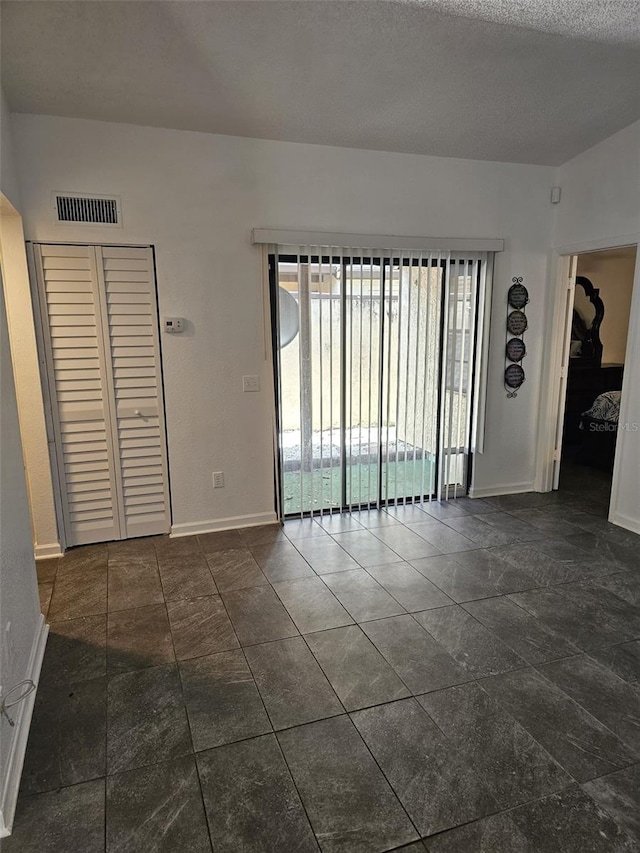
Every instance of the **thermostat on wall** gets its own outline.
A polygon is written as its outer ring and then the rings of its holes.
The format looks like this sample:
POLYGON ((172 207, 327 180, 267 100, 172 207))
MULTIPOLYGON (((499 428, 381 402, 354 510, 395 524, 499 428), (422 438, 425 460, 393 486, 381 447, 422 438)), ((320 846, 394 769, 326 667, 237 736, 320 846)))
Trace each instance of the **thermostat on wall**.
POLYGON ((173 317, 164 317, 163 320, 163 328, 165 332, 172 333, 181 333, 184 329, 184 322, 183 318, 173 317))

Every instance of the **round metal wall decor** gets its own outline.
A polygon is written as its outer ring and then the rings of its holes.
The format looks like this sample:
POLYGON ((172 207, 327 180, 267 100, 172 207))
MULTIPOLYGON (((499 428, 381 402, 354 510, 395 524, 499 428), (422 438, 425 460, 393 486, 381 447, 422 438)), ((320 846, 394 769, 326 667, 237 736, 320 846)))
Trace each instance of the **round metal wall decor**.
POLYGON ((520 277, 510 288, 508 292, 508 301, 510 306, 517 309, 522 309, 529 301, 528 289, 522 284, 522 278, 520 277))
POLYGON ((507 330, 513 335, 520 336, 528 329, 528 322, 525 314, 520 310, 515 310, 510 312, 507 318, 507 330))
POLYGON ((523 340, 520 338, 513 337, 506 343, 506 357, 512 362, 520 362, 526 354, 526 346, 523 340))
POLYGON ((525 374, 523 368, 518 364, 510 364, 505 370, 505 385, 510 389, 519 389, 525 380, 525 374))
POLYGON ((522 338, 528 327, 528 321, 524 309, 529 301, 529 293, 523 282, 523 276, 512 277, 512 284, 508 290, 507 303, 507 318, 506 322, 507 336, 505 347, 505 360, 504 383, 508 398, 513 398, 517 396, 517 392, 525 380, 525 371, 520 363, 527 353, 527 348, 522 338))

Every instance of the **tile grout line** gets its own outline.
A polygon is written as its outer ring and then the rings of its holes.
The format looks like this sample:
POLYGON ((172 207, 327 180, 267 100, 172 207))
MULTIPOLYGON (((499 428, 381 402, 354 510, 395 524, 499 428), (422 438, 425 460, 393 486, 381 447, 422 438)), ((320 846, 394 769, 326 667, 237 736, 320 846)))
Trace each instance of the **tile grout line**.
MULTIPOLYGON (((567 698, 562 701, 569 701, 575 706, 579 708, 590 717, 597 721, 599 725, 608 731, 610 731, 608 727, 603 724, 586 709, 569 695, 565 693, 565 691, 550 681, 544 673, 539 671, 539 667, 543 667, 548 664, 551 664, 579 657, 586 657, 593 660, 591 652, 596 650, 586 650, 582 649, 575 654, 566 656, 548 661, 544 661, 539 664, 530 664, 526 661, 526 666, 510 670, 507 670, 497 676, 489 675, 491 676, 480 676, 473 678, 468 682, 463 683, 478 683, 479 687, 483 690, 482 682, 492 678, 499 677, 503 675, 508 675, 512 673, 525 671, 528 670, 533 670, 539 674, 564 696, 567 698)), ((79 617, 72 617, 71 619, 57 620, 60 622, 69 622, 74 621, 77 619, 83 619, 101 616, 105 617, 107 636, 106 640, 107 644, 107 657, 108 655, 108 629, 109 615, 110 615, 108 606, 109 604, 109 560, 107 555, 107 596, 106 594, 107 609, 106 613, 84 614, 79 617)), ((509 598, 510 593, 502 594, 499 593, 493 596, 488 596, 484 599, 471 599, 468 601, 477 600, 489 600, 495 598, 499 599, 504 598, 510 601, 521 609, 528 617, 533 619, 542 629, 548 630, 543 622, 539 620, 525 609, 509 598)), ((570 784, 576 784, 581 787, 589 782, 608 776, 626 769, 635 766, 637 762, 634 760, 627 765, 617 768, 609 773, 602 774, 602 776, 594 777, 594 779, 587 780, 587 782, 581 783, 576 781, 570 784)), ((305 634, 299 634, 305 642, 305 646, 311 653, 314 659, 322 672, 333 692, 335 695, 335 692, 319 661, 315 657, 315 656, 307 641, 305 634)), ((162 583, 162 578, 159 571, 159 564, 157 550, 156 552, 156 566, 160 579, 160 583, 162 591, 162 595, 163 599, 162 603, 168 619, 168 609, 166 599, 164 596, 164 586, 162 583)), ((546 589, 554 590, 560 586, 568 586, 574 582, 566 581, 560 584, 546 585, 539 587, 534 587, 533 590, 546 589)), ((607 672, 608 672, 618 680, 622 684, 628 686, 630 683, 620 676, 609 667, 601 664, 607 672)), ((485 625, 472 614, 470 614, 474 620, 486 630, 487 630, 501 642, 504 643, 499 636, 492 631, 492 629, 485 625)), ((105 782, 105 844, 106 842, 106 813, 107 809, 106 804, 106 785, 107 781, 110 776, 116 776, 121 774, 108 774, 105 768, 105 774, 104 778, 105 782)), ((203 808, 204 806, 204 801, 201 781, 200 779, 197 758, 198 753, 193 749, 191 754, 195 757, 194 758, 198 772, 198 777, 199 781, 201 798, 203 799, 203 808)), ((616 643, 605 644, 600 648, 614 648, 634 641, 631 639, 629 640, 623 640, 616 643)), ((310 567, 312 571, 314 571, 315 575, 319 577, 323 580, 324 586, 329 589, 334 598, 336 598, 342 607, 344 606, 330 588, 324 578, 315 571, 311 565, 310 567)), ((253 681, 263 706, 268 719, 271 720, 265 705, 263 697, 257 684, 254 677, 253 681)), ((372 755, 374 761, 379 768, 382 775, 393 792, 397 800, 397 795, 395 795, 395 790, 381 768, 378 764, 374 756, 372 755)), ((237 641, 237 636, 232 622, 231 621, 222 596, 220 596, 223 605, 224 611, 231 624, 233 633, 237 641)), ((450 605, 442 605, 441 607, 459 606, 464 612, 468 612, 464 606, 464 604, 469 602, 454 602, 450 605)), ((181 690, 183 698, 183 705, 185 708, 185 713, 187 717, 187 721, 189 726, 190 735, 191 737, 191 729, 187 712, 186 711, 186 704, 184 701, 184 691, 181 679, 180 680, 181 690)), ((315 722, 319 722, 324 719, 331 719, 334 717, 324 717, 317 721, 311 721, 308 723, 302 723, 297 726, 287 727, 290 728, 295 728, 306 725, 311 725, 315 722)), ((367 622, 380 621, 379 619, 371 619, 369 620, 362 620, 362 622, 355 622, 355 624, 362 632, 361 624, 366 624, 367 622)), ((430 636, 432 636, 417 620, 415 617, 415 613, 401 614, 402 615, 409 615, 413 617, 415 622, 430 636)), ((245 651, 244 652, 245 646, 239 644, 240 651, 241 649, 250 672, 251 670, 245 651)), ((363 633, 370 643, 371 642, 374 647, 384 660, 387 660, 379 649, 375 645, 367 635, 363 633)), ((124 612, 131 610, 147 607, 151 605, 139 605, 138 608, 124 608, 123 610, 115 611, 113 612, 124 612)), ((524 726, 523 728, 535 742, 546 752, 547 751, 533 736, 524 726)), ((345 709, 345 713, 353 723, 351 719, 352 714, 363 709, 358 708, 350 712, 345 709)), ((172 646, 174 650, 174 656, 175 654, 175 646, 173 632, 171 629, 170 620, 169 621, 169 625, 170 629, 172 646)), ((516 806, 509 808, 511 809, 502 810, 498 813, 511 811, 528 803, 521 803, 516 806)), ((385 589, 383 585, 378 582, 373 577, 373 579, 385 592, 388 595, 393 599, 394 597, 385 589)), ((59 579, 58 573, 57 571, 53 582, 52 597, 56 584, 59 579)), ((542 797, 538 797, 526 802, 535 802, 548 796, 552 796, 554 794, 547 794, 542 797)), ((253 738, 243 738, 238 741, 232 741, 227 744, 220 744, 221 747, 232 743, 236 743, 251 739, 253 738)), ((285 763, 297 792, 297 787, 285 758, 285 763)), ((613 574, 621 573, 629 570, 625 568, 616 568, 613 574)), ((278 738, 278 732, 272 731, 271 734, 275 734, 281 753, 282 751, 278 738)), ((360 568, 369 576, 371 576, 366 567, 360 565, 360 568)), ((397 522, 401 527, 412 532, 408 527, 401 522, 397 522)), ((368 707, 376 707, 391 703, 383 702, 368 707)), ((358 731, 359 736, 363 741, 370 755, 371 751, 358 731)), ((564 537, 555 537, 552 535, 548 535, 545 537, 541 537, 541 539, 546 538, 556 538, 561 539, 564 537)), ((105 739, 108 740, 108 726, 105 726, 105 739)), ((165 762, 154 762, 150 765, 141 765, 144 766, 154 766, 165 762)), ((320 632, 309 632, 312 633, 321 633, 325 631, 335 630, 336 629, 327 628, 320 632)), ((179 662, 176 657, 175 664, 179 674, 179 662)), ((107 671, 106 677, 107 687, 110 680, 109 674, 107 671)), ((131 770, 121 771, 121 773, 133 772, 136 768, 131 768, 131 770)), ((387 619, 398 618, 396 617, 391 616, 387 617, 380 617, 383 619, 387 619)), ((269 584, 275 592, 272 582, 267 578, 269 584)), ((426 608, 426 613, 433 609, 442 609, 440 608, 426 608)), ((340 706, 344 708, 340 699, 336 696, 340 706)), ((501 708, 511 717, 508 711, 501 705, 501 708)), ((196 599, 208 597, 210 596, 195 596, 196 599)), ((417 696, 410 691, 411 698, 415 698, 417 696)), ((446 522, 443 522, 438 519, 432 519, 446 525, 446 522)), ((622 601, 627 601, 620 596, 616 596, 622 601)), ((334 541, 332 534, 326 534, 334 541)), ((539 540, 533 540, 533 546, 535 549, 535 543, 539 540)), ((277 642, 277 640, 267 641, 265 644, 272 642, 277 642)), ((455 562, 455 552, 453 555, 450 555, 455 562)), ((437 639, 433 638, 438 645, 441 645, 437 639)), ((292 544, 295 549, 295 544, 288 539, 291 545, 292 544)), ((262 645, 260 644, 248 644, 247 647, 254 645, 262 645)), ((521 725, 518 721, 513 718, 517 725, 521 725)), ((308 561, 301 555, 303 560, 308 564, 308 561)), ((405 812, 407 812, 401 802, 400 804, 405 812)), ((449 654, 443 646, 444 653, 449 654)), ((306 814, 306 809, 303 802, 303 808, 306 814)), ((557 590, 563 594, 564 594, 564 590, 557 590)), ((399 675, 400 681, 404 683, 402 678, 399 675)), ((202 655, 195 658, 204 657, 207 655, 202 655)), ((439 588, 436 583, 434 585, 438 590, 439 588)), ((429 693, 438 692, 440 691, 429 691, 429 693)), ((108 703, 108 689, 106 698, 108 703)), ((256 737, 263 737, 267 735, 260 735, 256 737)), ((379 538, 373 533, 374 538, 379 538)), ((416 694, 419 695, 429 695, 428 693, 426 694, 416 694)), ((37 792, 31 795, 32 796, 36 796, 37 792)), ((532 507, 532 509, 538 509, 538 507, 532 507)), ((211 572, 210 566, 208 567, 210 574, 211 572)), ((392 666, 391 668, 395 673, 395 670, 392 666)), ((208 750, 202 750, 199 752, 204 752, 208 750)), ((390 667, 392 665, 387 661, 387 662, 390 667)), ((383 544, 387 544, 380 539, 383 544)), ((272 729, 273 729, 273 723, 271 722, 272 729)), ((554 762, 553 756, 550 756, 554 762)), ((84 784, 82 782, 75 784, 84 784)), ((564 787, 558 790, 564 790, 564 787)), ((478 549, 469 549, 472 550, 480 550, 478 549)), ((221 595, 218 591, 216 594, 221 595)), ((440 688, 443 689, 451 689, 449 688, 440 688)), ((402 701, 400 700, 391 700, 394 701, 402 701)), ((66 787, 74 787, 72 786, 63 786, 66 787)), ((443 590, 439 590, 445 594, 443 590)), ((419 613, 423 611, 415 611, 419 613)), ((106 742, 105 744, 105 752, 106 750, 106 742)), ((489 549, 481 549, 484 550, 491 550, 489 549)), ((192 748, 193 746, 193 739, 192 741, 192 748)), ((405 562, 401 557, 400 559, 405 562)), ((564 770, 567 774, 568 771, 564 770)), ((373 532, 370 529, 369 532, 373 532)), ((337 541, 336 544, 340 544, 337 541)), ((553 559, 551 556, 549 559, 553 559)), ((613 595, 617 595, 614 592, 613 595)), ((422 709, 426 712, 426 709, 422 709)), ((342 717, 342 714, 338 715, 342 717)), ((284 729, 278 731, 284 731, 284 729)), ((90 781, 89 779, 84 781, 90 781)), ((509 514, 508 511, 504 510, 509 514)), ((302 802, 301 797, 300 800, 302 802)), ((206 815, 206 808, 205 813, 206 815)))

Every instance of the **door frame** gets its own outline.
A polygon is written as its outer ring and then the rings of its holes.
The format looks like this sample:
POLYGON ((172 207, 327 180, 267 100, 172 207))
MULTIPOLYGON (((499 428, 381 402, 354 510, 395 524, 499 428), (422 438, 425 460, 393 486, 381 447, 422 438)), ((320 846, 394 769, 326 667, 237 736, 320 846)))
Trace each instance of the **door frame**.
POLYGON ((27 240, 26 248, 36 341, 47 435, 48 453, 51 475, 60 549, 63 555, 69 546, 63 492, 64 487, 59 468, 60 448, 55 433, 53 412, 55 405, 49 372, 49 363, 46 352, 46 336, 48 331, 44 324, 44 314, 42 308, 35 250, 35 245, 77 246, 99 248, 105 247, 150 249, 151 253, 154 283, 155 303, 155 317, 157 333, 157 353, 160 383, 160 396, 158 408, 165 476, 164 489, 168 513, 168 534, 171 530, 173 518, 170 483, 168 438, 166 422, 166 407, 160 315, 159 310, 157 267, 155 248, 154 244, 124 243, 114 241, 100 242, 66 241, 62 240, 27 240))
MULTIPOLYGON (((553 248, 551 255, 551 282, 549 288, 550 294, 546 326, 550 331, 545 349, 539 405, 538 436, 536 451, 536 467, 535 490, 541 492, 548 492, 558 488, 554 483, 554 476, 559 473, 560 459, 555 460, 556 451, 561 451, 562 431, 566 400, 566 376, 561 375, 566 371, 565 355, 568 350, 567 338, 570 334, 570 323, 567 325, 565 314, 568 284, 571 279, 572 260, 578 255, 635 245, 637 249, 625 364, 632 368, 624 370, 621 400, 620 421, 630 420, 630 412, 625 404, 626 392, 631 383, 640 379, 633 371, 634 350, 640 337, 640 316, 636 306, 640 300, 640 232, 627 235, 598 239, 553 248), (559 394, 564 383, 565 393, 559 394)), ((622 442, 619 435, 616 447, 609 512, 609 519, 614 524, 621 515, 618 504, 620 475, 622 468, 622 442)))

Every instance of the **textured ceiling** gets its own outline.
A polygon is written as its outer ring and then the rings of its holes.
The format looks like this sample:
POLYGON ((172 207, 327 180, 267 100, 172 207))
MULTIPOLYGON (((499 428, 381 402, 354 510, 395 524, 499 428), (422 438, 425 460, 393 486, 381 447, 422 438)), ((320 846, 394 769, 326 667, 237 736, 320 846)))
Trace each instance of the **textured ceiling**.
POLYGON ((634 45, 640 44, 640 3, 636 0, 404 0, 432 9, 451 14, 515 26, 587 40, 634 45))
POLYGON ((549 0, 407 0, 403 2, 302 0, 262 0, 135 2, 33 0, 2 3, 2 84, 12 110, 265 138, 401 152, 558 165, 640 117, 640 3, 636 0, 549 0))

